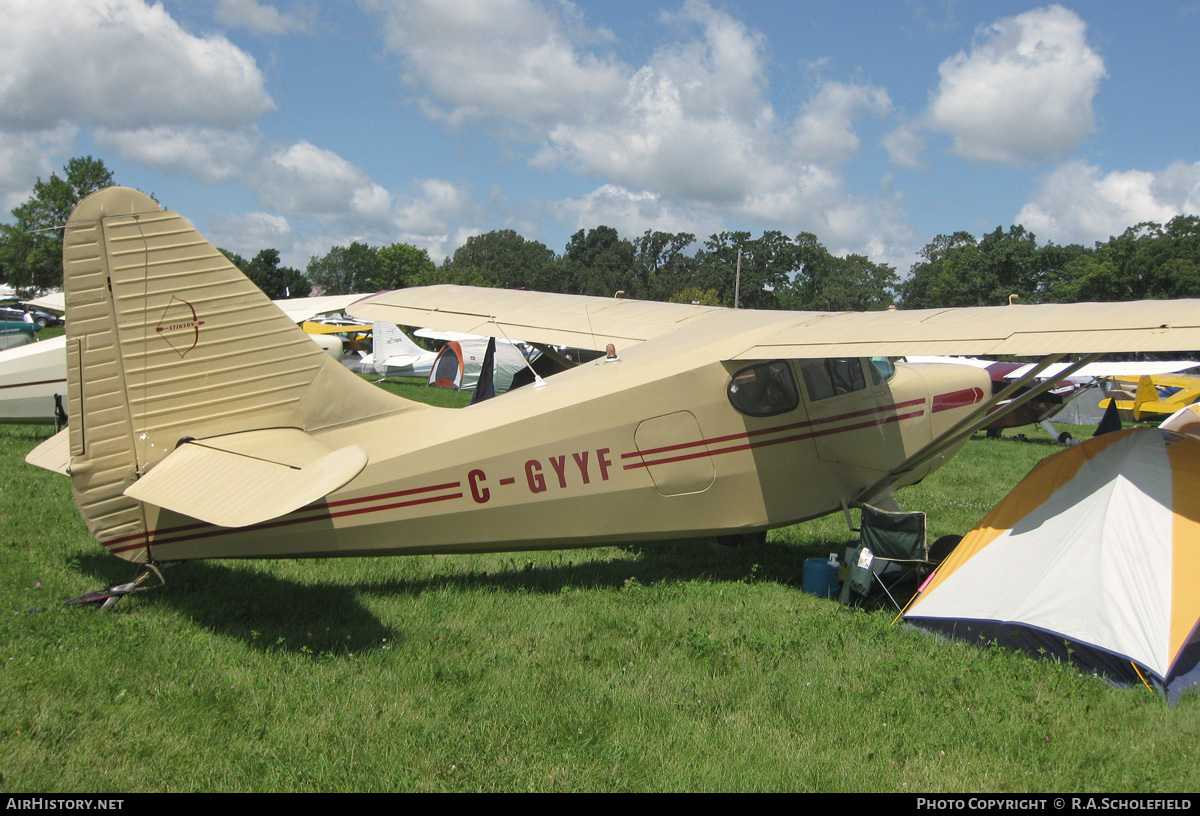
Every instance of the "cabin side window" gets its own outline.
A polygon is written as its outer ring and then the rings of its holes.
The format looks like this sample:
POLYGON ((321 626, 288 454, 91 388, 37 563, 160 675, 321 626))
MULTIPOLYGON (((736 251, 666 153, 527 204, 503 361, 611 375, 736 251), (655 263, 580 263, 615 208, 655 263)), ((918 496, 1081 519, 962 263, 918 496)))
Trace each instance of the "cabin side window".
POLYGON ((727 390, 728 397, 733 407, 743 414, 759 417, 776 415, 794 410, 799 404, 799 393, 789 365, 786 361, 775 361, 745 368, 733 375, 727 390))
POLYGON ((814 402, 866 388, 866 383, 860 358, 824 358, 798 360, 810 399, 814 402))
POLYGON ((868 358, 868 365, 873 385, 878 385, 889 380, 895 373, 895 364, 887 357, 877 357, 868 358))

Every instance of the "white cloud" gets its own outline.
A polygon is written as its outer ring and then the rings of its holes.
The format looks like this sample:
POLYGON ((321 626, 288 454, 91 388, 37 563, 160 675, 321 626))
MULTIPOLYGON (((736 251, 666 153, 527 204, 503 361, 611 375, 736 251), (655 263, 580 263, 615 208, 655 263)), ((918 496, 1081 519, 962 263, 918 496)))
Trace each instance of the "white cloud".
POLYGON ((281 12, 276 7, 257 2, 257 0, 218 0, 214 15, 216 20, 225 26, 243 28, 254 33, 278 35, 296 32, 306 32, 311 30, 315 24, 316 14, 314 8, 304 5, 298 6, 288 12, 281 12))
POLYGON ((724 228, 721 217, 709 212, 691 209, 663 199, 660 195, 648 191, 635 192, 619 186, 606 184, 582 196, 555 202, 548 207, 553 216, 560 221, 571 225, 573 230, 594 228, 599 225, 613 226, 622 236, 631 238, 639 236, 647 230, 677 233, 688 232, 696 235, 700 240, 724 228))
POLYGON ((396 220, 397 226, 407 235, 427 236, 435 234, 444 235, 453 223, 470 219, 476 214, 476 208, 467 188, 439 179, 425 179, 419 181, 420 194, 398 209, 396 220))
POLYGON ((286 218, 277 214, 265 212, 251 212, 239 215, 220 215, 213 218, 207 236, 213 244, 242 255, 248 259, 254 257, 261 249, 272 248, 279 250, 284 265, 302 268, 308 259, 294 257, 295 238, 291 225, 286 218))
POLYGON ((52 129, 36 132, 0 133, 0 210, 6 213, 32 196, 34 178, 48 179, 50 174, 59 170, 51 160, 51 156, 69 157, 79 129, 69 124, 62 124, 52 129))
POLYGON ((267 213, 251 214, 240 227, 223 221, 222 230, 242 242, 228 248, 259 241, 261 246, 276 246, 289 264, 304 268, 312 255, 323 256, 332 246, 347 245, 355 241, 381 246, 401 241, 428 250, 432 259, 439 260, 476 230, 468 225, 478 218, 478 208, 465 186, 439 179, 416 180, 414 195, 396 195, 374 181, 360 168, 336 154, 303 141, 270 151, 258 171, 246 179, 262 206, 282 214, 267 220, 267 213))
POLYGON ((140 0, 77 0, 51 3, 40 0, 5 0, 0 29, 0 129, 41 131, 68 120, 123 130, 177 123, 235 128, 251 123, 274 106, 254 59, 218 34, 200 38, 184 31, 160 5, 148 5, 140 0))
POLYGON ((288 147, 271 151, 250 181, 262 205, 287 215, 310 218, 320 222, 347 222, 380 226, 391 221, 391 195, 379 185, 373 182, 363 170, 331 151, 319 148, 306 141, 300 141, 288 147))
POLYGON ((1178 214, 1200 212, 1200 163, 1176 162, 1160 173, 1141 171, 1114 171, 1106 173, 1081 161, 1072 161, 1059 166, 1042 180, 1032 198, 1016 215, 1015 222, 1024 225, 1041 240, 1064 244, 1104 241, 1139 222, 1150 221, 1165 223, 1178 214))
POLYGON ((469 226, 459 226, 451 232, 439 234, 413 234, 403 233, 394 240, 409 244, 419 249, 425 249, 430 258, 435 264, 439 264, 472 236, 480 234, 480 229, 469 226))
POLYGON ((573 6, 520 0, 454 3, 360 0, 384 19, 388 47, 402 59, 406 79, 418 90, 427 114, 459 124, 486 117, 491 125, 508 126, 508 138, 541 144, 529 164, 548 173, 563 168, 595 180, 599 188, 584 196, 545 205, 555 218, 589 227, 602 222, 638 234, 648 228, 703 233, 719 230, 727 219, 748 220, 790 232, 821 229, 832 213, 864 206, 846 194, 840 168, 861 148, 855 127, 863 117, 885 117, 893 110, 887 91, 865 83, 829 82, 819 83, 802 112, 780 119, 768 97, 766 37, 703 0, 686 0, 678 10, 658 17, 678 35, 635 67, 592 49, 612 35, 584 26, 573 6))
POLYGON ((1106 72, 1103 60, 1086 42, 1086 25, 1076 13, 1056 5, 1001 19, 983 31, 969 53, 962 52, 939 65, 940 84, 931 102, 927 120, 928 127, 952 134, 955 153, 970 159, 1016 164, 1060 156, 1079 146, 1093 129, 1092 101, 1106 72))
POLYGON ((154 167, 167 172, 185 172, 205 184, 215 184, 245 172, 257 155, 260 147, 261 135, 255 127, 235 131, 209 128, 160 126, 133 130, 113 130, 98 128, 94 134, 97 145, 114 150, 126 160, 154 167))
POLYGON ((885 135, 882 140, 882 145, 888 154, 890 163, 909 169, 920 170, 927 169, 921 157, 925 147, 925 137, 910 123, 906 123, 885 135))
POLYGON ((819 90, 796 121, 792 143, 797 155, 804 160, 827 164, 844 163, 859 151, 859 140, 854 131, 854 124, 864 115, 882 117, 890 113, 892 106, 887 91, 878 87, 827 81, 819 90))
POLYGON ((609 58, 577 52, 571 40, 604 38, 585 31, 576 17, 565 19, 528 0, 457 0, 451 4, 440 0, 363 0, 363 4, 381 14, 387 48, 400 55, 409 81, 430 93, 423 101, 426 112, 456 124, 493 116, 525 123, 557 119, 598 104, 602 105, 624 89, 624 69, 609 58))
POLYGON ((732 208, 762 188, 788 184, 781 176, 779 163, 785 159, 786 145, 775 127, 773 111, 765 99, 760 36, 748 31, 743 24, 700 3, 690 1, 672 21, 701 28, 701 39, 660 48, 628 82, 623 98, 612 107, 596 110, 577 121, 560 123, 548 133, 547 143, 535 159, 535 166, 550 167, 566 163, 582 174, 605 177, 610 183, 632 189, 647 189, 694 204, 732 208))

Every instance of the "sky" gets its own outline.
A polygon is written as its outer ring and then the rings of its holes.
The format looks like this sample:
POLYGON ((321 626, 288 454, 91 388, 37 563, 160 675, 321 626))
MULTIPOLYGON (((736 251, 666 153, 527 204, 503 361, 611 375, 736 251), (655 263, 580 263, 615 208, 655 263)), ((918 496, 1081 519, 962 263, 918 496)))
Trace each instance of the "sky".
POLYGON ((706 236, 724 230, 811 232, 835 254, 859 253, 908 273, 921 248, 938 234, 965 230, 977 236, 1021 223, 1042 242, 1094 244, 1137 223, 1200 213, 1200 0, 1063 3, 860 0, 849 2, 554 0, 175 0, 0 0, 0 218, 30 196, 34 184, 78 155, 100 157, 120 184, 141 189, 183 215, 215 244, 248 257, 269 246, 298 269, 336 245, 410 243, 439 261, 475 234, 510 228, 561 253, 573 232, 608 224, 630 239, 652 229, 706 236))

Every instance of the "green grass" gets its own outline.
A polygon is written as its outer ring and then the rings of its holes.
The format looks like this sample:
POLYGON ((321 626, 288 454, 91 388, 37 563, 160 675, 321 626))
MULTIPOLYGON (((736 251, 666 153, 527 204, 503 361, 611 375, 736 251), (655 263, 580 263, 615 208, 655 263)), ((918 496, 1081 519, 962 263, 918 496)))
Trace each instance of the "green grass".
MULTIPOLYGON (((22 464, 22 456, 49 432, 41 427, 0 426, 0 582, 0 791, 448 791, 667 790, 928 791, 1197 791, 1200 784, 1193 748, 1200 736, 1200 699, 1171 708, 1144 690, 1114 688, 1076 671, 1001 649, 983 650, 890 625, 890 615, 851 611, 798 590, 803 557, 840 550, 850 537, 840 516, 774 532, 765 545, 728 549, 703 541, 558 552, 309 561, 206 562, 170 568, 167 587, 128 598, 111 611, 60 606, 67 598, 132 576, 132 566, 104 554, 77 519, 66 480, 22 464)), ((905 505, 929 511, 932 535, 965 531, 1042 456, 1056 448, 1031 440, 975 438, 954 462, 900 496, 905 505)))

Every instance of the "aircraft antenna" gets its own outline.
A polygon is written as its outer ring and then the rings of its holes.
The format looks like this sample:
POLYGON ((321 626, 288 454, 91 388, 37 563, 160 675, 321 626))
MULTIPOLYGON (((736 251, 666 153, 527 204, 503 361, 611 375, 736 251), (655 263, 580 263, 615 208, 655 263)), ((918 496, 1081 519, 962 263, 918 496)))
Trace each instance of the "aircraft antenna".
POLYGON ((596 343, 594 330, 592 324, 590 317, 590 312, 588 308, 586 303, 583 304, 585 315, 587 318, 589 326, 589 332, 591 336, 593 343, 593 349, 596 349, 597 344, 596 343))
MULTIPOLYGON (((533 375, 535 381, 533 387, 536 389, 544 388, 546 384, 542 377, 533 369, 526 356, 522 354, 522 358, 526 366, 533 375)), ((490 321, 494 324, 509 344, 515 346, 502 327, 498 322, 494 316, 489 316, 490 321)))

